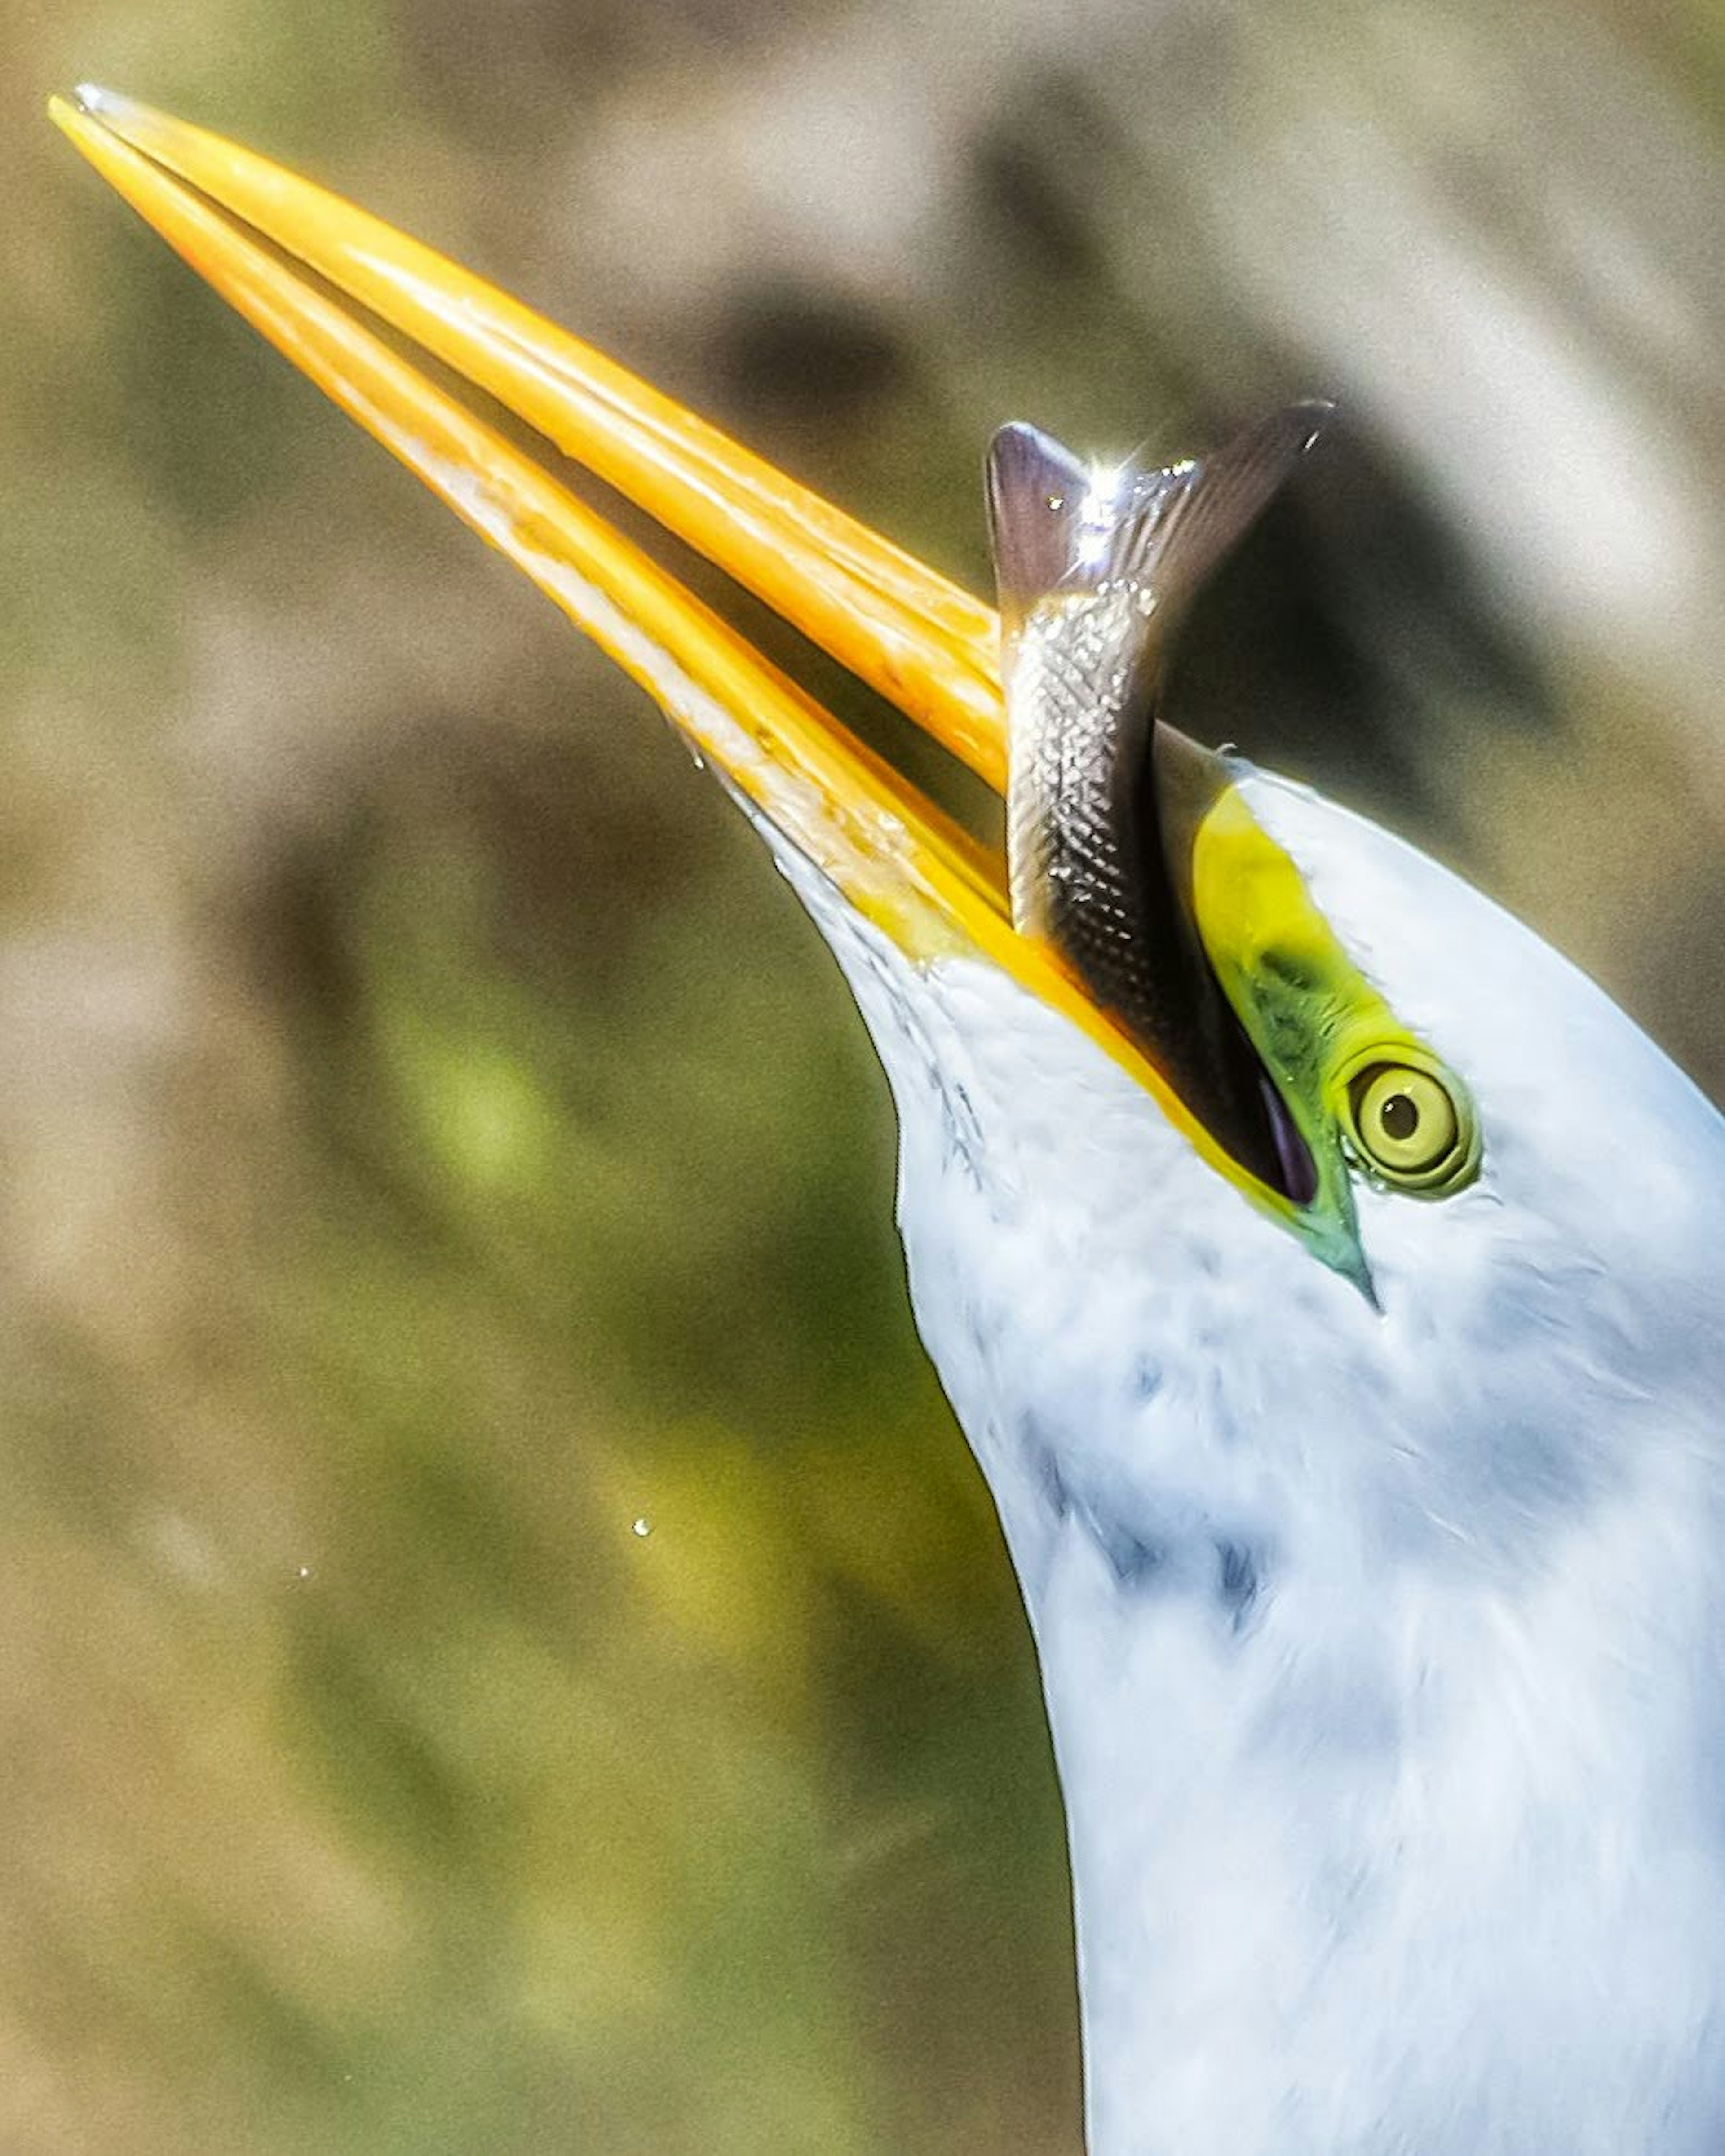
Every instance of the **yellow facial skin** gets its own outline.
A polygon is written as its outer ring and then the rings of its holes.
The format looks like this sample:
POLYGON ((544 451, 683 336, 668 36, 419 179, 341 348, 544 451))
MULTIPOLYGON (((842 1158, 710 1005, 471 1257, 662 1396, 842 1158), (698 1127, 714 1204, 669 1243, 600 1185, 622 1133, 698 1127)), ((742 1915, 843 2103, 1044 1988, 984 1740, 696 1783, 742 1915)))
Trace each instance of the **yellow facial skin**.
POLYGON ((1200 831, 1195 911, 1206 951, 1320 1166, 1317 1201, 1300 1209, 1235 1163, 1133 1040, 1091 1002, 1047 945, 1012 928, 1003 867, 682 587, 399 351, 403 338, 501 403, 767 601, 999 791, 1008 768, 997 620, 992 610, 505 294, 344 201, 238 146, 111 93, 84 90, 49 112, 80 151, 231 305, 517 567, 654 697, 693 747, 909 956, 925 962, 961 952, 993 964, 1077 1025, 1131 1075, 1216 1172, 1343 1272, 1361 1276, 1345 1147, 1370 1171, 1431 1194, 1458 1185, 1445 1168, 1409 1171, 1388 1123, 1362 1057, 1407 1065, 1471 1111, 1435 1060, 1399 1028, 1347 962, 1291 866, 1229 794, 1200 831))
POLYGON ((1237 787, 1224 790, 1199 824, 1193 845, 1193 917, 1220 983, 1313 1157, 1319 1192, 1299 1221, 1322 1256, 1350 1275, 1359 1269, 1350 1170, 1418 1197, 1442 1198, 1466 1187, 1479 1172, 1481 1143, 1477 1115, 1460 1078, 1404 1026, 1347 954, 1287 854, 1257 824, 1237 787))

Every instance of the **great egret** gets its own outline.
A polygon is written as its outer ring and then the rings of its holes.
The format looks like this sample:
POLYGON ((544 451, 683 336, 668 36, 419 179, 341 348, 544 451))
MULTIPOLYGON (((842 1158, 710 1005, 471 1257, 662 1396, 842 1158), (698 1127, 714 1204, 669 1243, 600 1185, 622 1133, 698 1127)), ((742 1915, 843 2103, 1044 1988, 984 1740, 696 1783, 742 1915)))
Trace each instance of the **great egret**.
POLYGON ((999 438, 992 480, 1006 646, 995 614, 511 300, 362 213, 244 151, 126 100, 86 90, 54 115, 86 155, 216 287, 646 685, 745 806, 845 971, 891 1081, 901 1122, 900 1213, 918 1324, 993 1491, 1037 1639, 1070 1830, 1092 2146, 1100 2156, 1261 2151, 1701 2156, 1725 2144, 1725 1537, 1720 1468, 1725 1350, 1725 1122, 1599 991, 1479 895, 1381 831, 1310 793, 1158 731, 1156 665, 1170 615, 1319 424, 1301 408, 1214 458, 1152 473, 1092 473, 1026 429, 999 438), (496 400, 732 572, 1012 798, 1012 876, 670 579, 408 359, 403 339, 496 400))

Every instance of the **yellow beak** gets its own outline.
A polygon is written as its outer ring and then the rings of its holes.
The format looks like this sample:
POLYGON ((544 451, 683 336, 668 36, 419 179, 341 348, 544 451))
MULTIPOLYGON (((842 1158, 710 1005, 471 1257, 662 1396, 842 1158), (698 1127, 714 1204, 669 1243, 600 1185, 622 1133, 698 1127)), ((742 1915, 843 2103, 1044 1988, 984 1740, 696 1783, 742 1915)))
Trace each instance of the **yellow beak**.
POLYGON ((915 961, 961 955, 989 962, 1081 1027, 1133 1075, 1214 1167, 1273 1211, 1286 1204, 1230 1161, 1132 1040, 1091 1003, 1047 947, 1013 930, 1001 865, 680 585, 453 394, 400 355, 408 342, 498 404, 725 570, 1001 791, 1005 785, 1006 738, 993 611, 508 295, 342 200, 231 142, 106 91, 85 88, 49 113, 91 163, 239 312, 516 565, 658 701, 691 747, 915 961))

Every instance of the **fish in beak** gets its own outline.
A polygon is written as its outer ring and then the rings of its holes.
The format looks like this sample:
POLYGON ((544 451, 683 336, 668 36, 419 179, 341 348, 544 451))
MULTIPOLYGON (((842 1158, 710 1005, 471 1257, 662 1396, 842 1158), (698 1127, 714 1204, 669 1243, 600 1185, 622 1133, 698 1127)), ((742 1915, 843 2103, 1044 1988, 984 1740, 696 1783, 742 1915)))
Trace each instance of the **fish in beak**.
POLYGON ((1192 871, 1199 831, 1233 790, 1233 766, 1173 733, 1158 717, 1168 636, 1193 593, 1311 445, 1327 407, 1291 407, 1214 457, 1153 471, 1095 472, 1029 428, 1004 428, 988 458, 988 501, 1000 586, 999 614, 496 288, 332 194, 228 141, 107 91, 85 87, 50 112, 82 153, 235 309, 521 571, 659 703, 690 746, 767 826, 915 963, 976 957, 1067 1018, 1132 1075, 1204 1158, 1256 1206, 1297 1227, 1342 1270, 1353 1270, 1344 1181, 1325 1172, 1214 960, 1192 871), (1009 799, 1011 872, 653 561, 462 399, 460 383, 489 399, 726 572, 1009 799))

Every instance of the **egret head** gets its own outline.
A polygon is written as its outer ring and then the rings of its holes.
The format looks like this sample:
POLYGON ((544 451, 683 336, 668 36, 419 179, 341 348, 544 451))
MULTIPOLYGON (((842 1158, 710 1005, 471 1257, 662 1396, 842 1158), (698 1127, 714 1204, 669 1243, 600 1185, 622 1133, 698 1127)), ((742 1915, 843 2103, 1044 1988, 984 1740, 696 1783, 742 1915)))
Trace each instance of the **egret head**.
POLYGON ((1009 734, 1012 909, 1142 1051, 1154 1077, 977 956, 908 967, 801 878, 810 908, 841 956, 893 1080, 906 1150, 899 1203, 922 1329, 994 1482, 1034 1603, 1034 1548, 1076 1517, 1108 1561, 1140 1570, 1195 1537, 1220 1602, 1271 1577, 1272 1543, 1409 1552, 1440 1566, 1535 1565, 1608 1486, 1640 1401, 1668 1402, 1672 1370, 1717 1367, 1725 1130, 1696 1090, 1609 999, 1531 932, 1420 853, 1317 794, 1186 742, 1156 718, 1164 641, 1199 580, 1313 440, 1323 408, 1293 407, 1208 459, 1094 477, 1029 429, 1006 429, 990 463, 1009 734))
MULTIPOLYGON (((1271 937, 1250 958, 1278 996, 1293 974, 1301 990, 1273 1045, 1296 1067, 1334 1060, 1312 1142, 1332 1147, 1345 1174, 1346 1241, 1311 1209, 1268 1204, 1230 1160, 1206 1153, 1117 1058, 998 968, 963 954, 918 967, 793 863, 789 871, 844 966, 892 1081, 904 1148, 898 1202, 921 1327, 999 1495, 1034 1600, 1033 1542, 1072 1507, 1108 1560, 1139 1567, 1200 1523, 1224 1548, 1284 1542, 1299 1520, 1324 1548, 1344 1535, 1453 1566, 1536 1564, 1616 1470, 1627 1428, 1718 1333, 1725 1151, 1717 1118, 1682 1075, 1603 994, 1537 937, 1427 857, 1303 788, 1241 768, 1217 807, 1226 842, 1268 857, 1287 886, 1289 937, 1303 943, 1316 923, 1359 980, 1378 1036, 1337 1047, 1336 1007, 1271 937), (1412 1159, 1393 1104, 1404 1094, 1435 1130, 1429 1154, 1412 1159)), ((1276 1558, 1265 1548, 1253 1586, 1266 1585, 1276 1558)))

